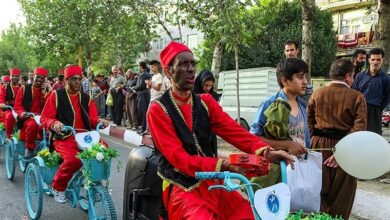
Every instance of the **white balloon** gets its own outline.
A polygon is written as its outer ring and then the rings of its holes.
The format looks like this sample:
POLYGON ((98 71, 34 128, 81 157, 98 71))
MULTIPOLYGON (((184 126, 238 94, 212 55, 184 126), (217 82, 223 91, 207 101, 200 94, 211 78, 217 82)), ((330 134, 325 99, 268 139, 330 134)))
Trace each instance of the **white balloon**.
POLYGON ((375 133, 367 131, 359 131, 348 135, 339 141, 336 145, 334 155, 337 162, 344 171, 353 176, 360 179, 373 179, 381 176, 390 170, 390 144, 381 136, 375 133))

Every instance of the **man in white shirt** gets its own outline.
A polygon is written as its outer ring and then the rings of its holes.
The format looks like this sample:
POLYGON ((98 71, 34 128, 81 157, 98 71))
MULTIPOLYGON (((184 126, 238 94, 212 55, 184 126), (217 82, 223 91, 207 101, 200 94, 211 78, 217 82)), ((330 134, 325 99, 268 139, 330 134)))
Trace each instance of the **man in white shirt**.
POLYGON ((150 102, 151 102, 159 98, 164 94, 165 90, 163 85, 164 77, 160 72, 159 70, 160 64, 158 61, 154 60, 153 59, 150 63, 150 68, 152 76, 151 80, 147 79, 145 82, 150 90, 150 96, 151 94, 150 102))

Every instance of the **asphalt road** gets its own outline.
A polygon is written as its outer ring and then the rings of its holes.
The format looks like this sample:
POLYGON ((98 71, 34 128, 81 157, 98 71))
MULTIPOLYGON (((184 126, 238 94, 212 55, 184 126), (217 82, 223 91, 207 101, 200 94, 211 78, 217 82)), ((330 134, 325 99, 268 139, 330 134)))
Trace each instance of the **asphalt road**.
MULTIPOLYGON (((5 177, 4 150, 5 149, 1 148, 0 165, 0 220, 27 220, 27 214, 28 216, 24 195, 24 174, 20 171, 18 165, 17 167, 14 181, 10 181, 5 177)), ((120 153, 120 157, 113 160, 111 167, 111 175, 110 182, 112 190, 111 193, 117 213, 118 219, 122 219, 123 188, 124 176, 127 158, 132 147, 134 147, 127 143, 113 139, 108 136, 102 137, 111 145, 109 146, 116 148, 120 153), (118 161, 120 161, 122 165, 118 173, 117 168, 118 161)), ((42 214, 40 220, 70 220, 79 220, 88 219, 88 215, 79 208, 73 208, 66 204, 62 204, 56 203, 52 197, 44 195, 42 214)))

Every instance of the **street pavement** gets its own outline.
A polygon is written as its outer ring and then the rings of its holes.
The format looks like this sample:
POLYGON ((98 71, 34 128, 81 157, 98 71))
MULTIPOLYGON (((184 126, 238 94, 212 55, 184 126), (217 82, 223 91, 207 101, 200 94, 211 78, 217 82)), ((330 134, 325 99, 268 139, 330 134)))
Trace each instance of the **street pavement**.
MULTIPOLYGON (((5 177, 4 149, 1 149, 0 164, 0 220, 27 220, 27 214, 28 216, 24 195, 24 175, 20 171, 18 165, 17 167, 14 181, 10 181, 5 177)), ((125 142, 111 137, 102 135, 105 140, 109 143, 111 147, 115 148, 120 152, 120 157, 113 160, 111 167, 111 175, 110 182, 112 190, 111 193, 117 213, 118 219, 122 219, 123 189, 124 178, 126 162, 130 151, 130 149, 135 146, 125 142), (117 168, 118 161, 120 161, 122 165, 118 173, 117 168)), ((67 220, 71 219, 76 220, 81 220, 88 219, 88 214, 83 211, 79 208, 72 208, 67 204, 62 204, 56 203, 52 197, 44 195, 42 217, 39 219, 44 220, 67 220)))

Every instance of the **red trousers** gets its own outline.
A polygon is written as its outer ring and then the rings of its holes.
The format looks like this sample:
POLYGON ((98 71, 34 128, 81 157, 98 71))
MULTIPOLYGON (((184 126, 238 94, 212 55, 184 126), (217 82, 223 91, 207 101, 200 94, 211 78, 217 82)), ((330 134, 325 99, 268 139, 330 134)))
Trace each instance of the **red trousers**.
POLYGON ((73 174, 81 168, 82 164, 81 159, 76 158, 76 154, 80 151, 75 140, 74 136, 70 136, 64 140, 57 140, 53 142, 56 152, 60 154, 63 159, 63 161, 54 177, 52 185, 53 189, 60 191, 65 191, 71 178, 73 174))
POLYGON ((27 149, 32 150, 34 150, 36 146, 35 140, 37 139, 38 134, 40 131, 40 126, 38 126, 33 118, 29 118, 25 120, 22 130, 21 128, 20 131, 20 140, 21 140, 25 141, 25 145, 27 149))
POLYGON ((5 112, 4 110, 3 116, 4 124, 6 133, 6 137, 9 138, 10 138, 13 132, 14 126, 16 121, 11 111, 10 110, 6 110, 5 112))
POLYGON ((187 192, 177 186, 174 186, 171 192, 168 204, 167 206, 167 199, 169 188, 168 186, 163 193, 165 207, 168 209, 168 220, 180 220, 185 219, 196 220, 200 219, 205 220, 233 220, 254 219, 253 213, 248 200, 247 200, 237 192, 228 192, 224 190, 219 190, 208 191, 208 187, 217 183, 214 181, 203 181, 200 186, 191 191, 187 192))

